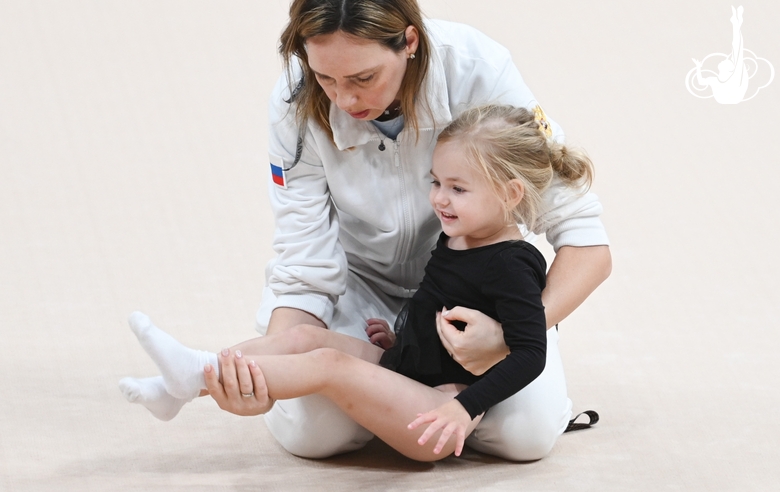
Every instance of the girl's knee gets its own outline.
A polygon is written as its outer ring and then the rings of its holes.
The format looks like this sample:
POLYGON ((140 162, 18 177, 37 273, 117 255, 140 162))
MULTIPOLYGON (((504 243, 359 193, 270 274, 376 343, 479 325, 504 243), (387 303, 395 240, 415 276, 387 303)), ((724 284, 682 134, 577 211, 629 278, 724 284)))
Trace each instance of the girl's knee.
POLYGON ((323 376, 328 376, 324 379, 331 381, 351 377, 354 371, 353 367, 357 359, 337 349, 327 348, 316 348, 308 352, 307 355, 313 358, 317 362, 317 367, 321 367, 323 372, 323 376))
POLYGON ((340 360, 342 355, 346 355, 344 353, 336 349, 325 347, 321 347, 311 350, 311 355, 319 359, 324 359, 331 362, 336 362, 340 360))
POLYGON ((286 338, 288 342, 292 345, 293 353, 304 353, 314 350, 322 345, 321 339, 324 328, 312 325, 302 324, 290 328, 282 332, 286 338))

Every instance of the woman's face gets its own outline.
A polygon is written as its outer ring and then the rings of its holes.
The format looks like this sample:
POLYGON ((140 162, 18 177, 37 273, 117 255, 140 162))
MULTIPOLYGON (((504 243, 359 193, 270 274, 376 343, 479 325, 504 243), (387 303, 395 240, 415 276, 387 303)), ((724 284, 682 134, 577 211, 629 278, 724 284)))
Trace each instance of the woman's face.
POLYGON ((417 31, 412 25, 406 30, 407 46, 398 53, 372 40, 368 40, 347 34, 341 31, 309 38, 306 43, 309 66, 315 73, 316 79, 331 101, 355 118, 362 120, 372 120, 380 116, 395 100, 400 98, 399 91, 406 71, 409 55, 416 51, 418 42, 417 31))

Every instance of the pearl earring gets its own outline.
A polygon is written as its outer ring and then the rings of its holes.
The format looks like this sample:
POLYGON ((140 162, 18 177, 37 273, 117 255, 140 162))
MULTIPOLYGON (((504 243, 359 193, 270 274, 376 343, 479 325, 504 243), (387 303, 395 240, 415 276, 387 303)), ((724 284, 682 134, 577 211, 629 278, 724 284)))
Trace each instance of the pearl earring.
POLYGON ((414 60, 415 58, 415 53, 412 53, 409 55, 409 59, 414 60))

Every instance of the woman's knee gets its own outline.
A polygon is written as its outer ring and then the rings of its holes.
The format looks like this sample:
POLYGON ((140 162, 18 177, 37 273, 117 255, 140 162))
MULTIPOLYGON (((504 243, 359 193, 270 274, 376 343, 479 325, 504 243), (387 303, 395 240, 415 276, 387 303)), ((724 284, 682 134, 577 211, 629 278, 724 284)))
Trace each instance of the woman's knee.
POLYGON ((476 450, 500 457, 512 461, 534 461, 539 460, 549 455, 560 434, 559 430, 543 426, 530 426, 524 425, 520 428, 515 428, 511 424, 504 427, 502 433, 489 441, 471 440, 467 443, 476 450))
POLYGON ((545 428, 535 427, 532 431, 524 433, 521 439, 506 439, 502 446, 504 450, 505 458, 514 461, 534 461, 542 459, 549 455, 560 434, 560 432, 551 428, 545 428))
POLYGON ((267 428, 284 449, 297 456, 308 458, 324 458, 356 450, 361 448, 374 437, 369 431, 357 424, 326 398, 316 395, 277 402, 271 411, 264 416, 267 428))
POLYGON ((512 412, 503 412, 494 406, 488 413, 466 443, 474 449, 512 461, 534 461, 547 457, 565 428, 565 419, 555 416, 557 412, 542 412, 530 413, 516 410, 512 412), (499 411, 490 416, 493 409, 499 411))

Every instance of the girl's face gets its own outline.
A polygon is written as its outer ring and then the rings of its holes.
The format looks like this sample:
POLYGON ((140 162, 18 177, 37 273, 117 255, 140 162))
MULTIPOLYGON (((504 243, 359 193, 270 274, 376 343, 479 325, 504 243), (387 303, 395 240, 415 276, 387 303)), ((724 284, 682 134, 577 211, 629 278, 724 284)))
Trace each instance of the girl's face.
POLYGON ((437 144, 433 154, 433 163, 431 172, 432 184, 429 198, 445 234, 450 237, 449 247, 453 249, 468 249, 511 239, 522 239, 517 224, 507 223, 505 206, 516 202, 500 196, 488 181, 466 157, 466 153, 459 143, 452 141, 437 144))
POLYGON ((306 49, 310 68, 315 72, 316 79, 331 101, 355 118, 362 120, 372 120, 382 115, 385 109, 400 97, 399 91, 406 71, 409 55, 416 51, 418 43, 416 27, 410 26, 406 30, 407 44, 406 49, 396 52, 372 40, 368 40, 347 34, 341 31, 309 38, 306 42, 306 49))

